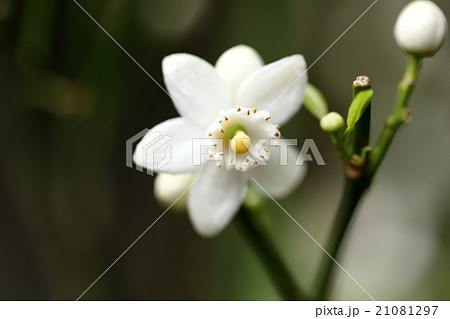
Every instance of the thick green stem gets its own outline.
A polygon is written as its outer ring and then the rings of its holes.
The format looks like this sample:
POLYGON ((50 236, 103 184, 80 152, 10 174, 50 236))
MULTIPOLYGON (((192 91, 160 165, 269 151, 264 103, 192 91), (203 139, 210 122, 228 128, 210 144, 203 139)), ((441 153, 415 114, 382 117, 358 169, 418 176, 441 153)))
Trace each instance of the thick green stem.
POLYGON ((406 72, 402 80, 399 85, 399 91, 396 105, 392 114, 386 121, 383 129, 374 147, 369 156, 368 173, 373 176, 384 158, 395 135, 400 127, 409 120, 409 111, 407 104, 415 86, 417 81, 421 58, 414 56, 412 56, 408 64, 406 72))
POLYGON ((240 223, 242 229, 261 259, 267 270, 272 280, 285 300, 307 300, 306 296, 298 287, 294 278, 280 256, 266 231, 264 226, 261 221, 252 214, 252 212, 242 207, 240 211, 237 215, 237 218, 240 223))
POLYGON ((343 239, 348 228, 355 209, 359 201, 370 183, 364 176, 357 179, 354 179, 347 177, 345 183, 345 189, 335 221, 325 249, 329 254, 323 254, 315 281, 314 286, 316 290, 316 300, 324 300, 327 296, 330 281, 334 264, 342 243, 343 239))
MULTIPOLYGON (((353 133, 353 137, 350 145, 349 146, 350 151, 349 151, 351 155, 356 154, 361 154, 361 149, 369 144, 370 133, 371 111, 371 103, 370 103, 361 117, 357 122, 353 133)), ((364 90, 370 89, 371 85, 369 77, 365 76, 359 76, 353 83, 353 98, 355 98, 358 93, 364 90)))

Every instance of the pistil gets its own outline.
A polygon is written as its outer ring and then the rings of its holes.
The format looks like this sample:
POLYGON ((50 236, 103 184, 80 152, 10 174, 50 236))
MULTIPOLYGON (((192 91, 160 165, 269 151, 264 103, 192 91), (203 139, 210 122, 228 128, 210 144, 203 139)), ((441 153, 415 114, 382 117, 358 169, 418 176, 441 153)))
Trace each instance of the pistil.
POLYGON ((231 141, 231 148, 237 155, 244 154, 250 149, 251 145, 251 140, 249 136, 244 132, 240 130, 238 130, 231 141))

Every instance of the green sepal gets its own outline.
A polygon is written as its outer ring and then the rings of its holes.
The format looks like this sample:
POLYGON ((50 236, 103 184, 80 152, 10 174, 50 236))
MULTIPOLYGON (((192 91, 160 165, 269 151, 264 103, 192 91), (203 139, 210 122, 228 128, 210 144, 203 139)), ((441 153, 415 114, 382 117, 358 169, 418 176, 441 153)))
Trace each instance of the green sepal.
POLYGON ((366 89, 357 93, 351 104, 348 112, 347 121, 347 128, 344 133, 346 135, 350 133, 355 127, 355 125, 364 113, 367 107, 371 102, 373 94, 373 89, 366 89))
POLYGON ((328 113, 328 105, 326 100, 324 96, 319 89, 312 85, 313 84, 308 83, 306 89, 304 101, 303 103, 309 112, 315 117, 319 120, 328 113))

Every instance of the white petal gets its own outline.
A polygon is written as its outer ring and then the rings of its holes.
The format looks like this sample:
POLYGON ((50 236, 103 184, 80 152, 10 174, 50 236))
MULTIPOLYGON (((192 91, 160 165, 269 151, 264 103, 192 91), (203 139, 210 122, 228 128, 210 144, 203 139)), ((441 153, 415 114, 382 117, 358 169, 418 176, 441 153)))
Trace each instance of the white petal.
POLYGON ((146 168, 150 172, 184 173, 197 169, 199 167, 193 166, 192 155, 192 139, 195 138, 203 137, 204 133, 196 124, 189 120, 181 117, 165 120, 151 129, 138 144, 134 154, 133 159, 137 166, 146 168))
POLYGON ((188 212, 192 223, 197 233, 205 237, 211 237, 217 235, 230 221, 240 208, 245 194, 247 180, 243 173, 232 170, 228 170, 224 167, 218 168, 212 161, 203 165, 198 175, 199 180, 194 185, 189 192, 188 201, 188 212))
POLYGON ((162 207, 166 208, 171 207, 172 210, 176 212, 185 212, 187 207, 187 191, 193 182, 194 178, 194 173, 174 174, 159 173, 155 178, 154 185, 154 195, 155 197, 162 207))
POLYGON ((222 54, 217 61, 215 66, 218 74, 227 84, 231 90, 232 94, 235 95, 242 82, 251 74, 262 66, 263 62, 259 54, 252 48, 245 45, 238 45, 229 49, 222 54))
POLYGON ((237 94, 236 101, 238 105, 246 107, 253 107, 259 110, 266 110, 270 112, 273 121, 278 124, 282 124, 288 120, 300 109, 304 97, 307 82, 306 63, 302 55, 294 55, 282 59, 267 65, 252 73, 243 83, 239 89, 237 94))
POLYGON ((295 190, 303 179, 307 171, 306 164, 300 165, 294 165, 299 155, 299 151, 297 147, 293 145, 287 145, 282 138, 278 142, 280 147, 268 146, 270 153, 270 159, 265 166, 259 166, 246 172, 252 182, 255 183, 255 188, 267 195, 265 192, 276 198, 285 197, 295 190), (286 163, 280 153, 286 154, 287 151, 287 161, 286 163), (258 184, 257 184, 251 179, 254 178, 258 184))
POLYGON ((162 64, 164 79, 165 83, 179 114, 194 121, 203 126, 209 125, 218 115, 219 110, 231 107, 232 100, 231 93, 225 82, 221 79, 212 65, 200 58, 189 54, 181 53, 170 55, 164 58, 162 64))

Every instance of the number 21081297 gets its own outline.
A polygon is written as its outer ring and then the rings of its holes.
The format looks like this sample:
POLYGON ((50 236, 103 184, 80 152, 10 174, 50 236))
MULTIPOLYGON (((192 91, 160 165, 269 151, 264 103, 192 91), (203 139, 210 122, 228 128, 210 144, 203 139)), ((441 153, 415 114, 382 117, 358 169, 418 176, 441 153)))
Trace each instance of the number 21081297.
POLYGON ((433 316, 437 313, 438 306, 386 306, 384 307, 380 306, 376 306, 377 310, 376 315, 384 316, 391 315, 397 315, 420 316, 425 316, 429 315, 433 316))

